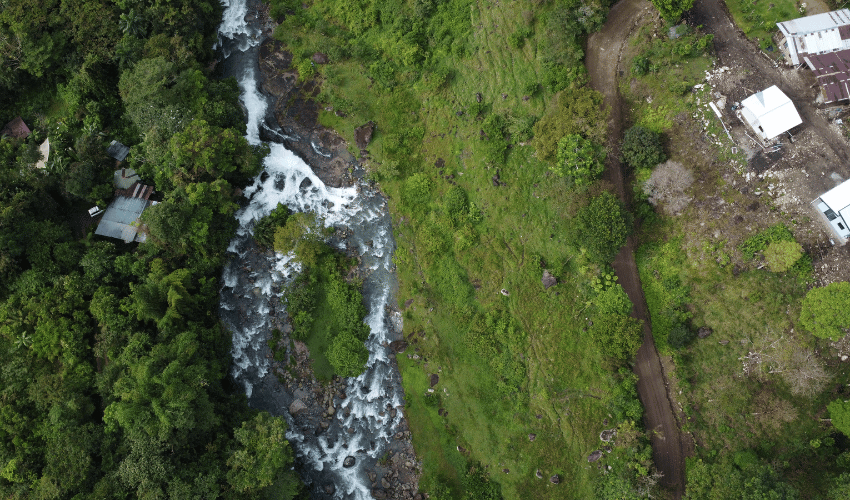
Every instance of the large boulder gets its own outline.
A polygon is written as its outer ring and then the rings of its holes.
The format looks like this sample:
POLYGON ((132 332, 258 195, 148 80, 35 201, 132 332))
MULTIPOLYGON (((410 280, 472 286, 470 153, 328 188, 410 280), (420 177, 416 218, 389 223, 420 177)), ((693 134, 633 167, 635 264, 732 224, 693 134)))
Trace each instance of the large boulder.
POLYGON ((588 457, 588 462, 595 462, 599 460, 603 456, 603 452, 600 450, 595 450, 595 451, 591 453, 588 457))
POLYGON ((308 409, 303 401, 299 399, 295 399, 289 406, 289 411, 290 415, 294 416, 308 409))
POLYGON ((542 283, 545 289, 547 289, 557 284, 557 280, 548 270, 544 270, 542 277, 542 283))
POLYGON ((371 494, 373 498, 380 500, 386 499, 388 498, 387 494, 385 490, 381 488, 372 488, 371 490, 371 494))
POLYGON ((318 64, 327 64, 329 61, 328 57, 325 53, 317 52, 312 55, 311 59, 313 63, 318 64))
POLYGON ((355 129, 355 140, 357 147, 361 150, 365 150, 370 142, 375 128, 375 123, 372 121, 370 121, 365 124, 360 126, 355 129))
POLYGON ((430 387, 432 388, 436 386, 438 384, 439 380, 439 375, 437 374, 432 374, 431 373, 429 383, 430 381, 430 387))
POLYGON ((345 468, 350 468, 354 466, 356 462, 356 459, 352 456, 348 456, 344 459, 343 466, 345 468))

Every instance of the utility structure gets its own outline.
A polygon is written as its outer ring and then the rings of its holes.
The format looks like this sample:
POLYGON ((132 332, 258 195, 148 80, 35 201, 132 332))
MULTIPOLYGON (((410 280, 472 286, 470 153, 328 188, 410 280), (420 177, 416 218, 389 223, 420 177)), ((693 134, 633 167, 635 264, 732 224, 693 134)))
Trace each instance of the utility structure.
POLYGON ((774 85, 747 98, 741 102, 741 106, 737 112, 739 118, 749 126, 758 137, 764 146, 781 134, 803 123, 793 103, 779 88, 774 85))
POLYGON ((822 216, 827 225, 843 246, 850 237, 850 213, 850 180, 847 180, 823 194, 812 202, 812 206, 814 206, 822 216))

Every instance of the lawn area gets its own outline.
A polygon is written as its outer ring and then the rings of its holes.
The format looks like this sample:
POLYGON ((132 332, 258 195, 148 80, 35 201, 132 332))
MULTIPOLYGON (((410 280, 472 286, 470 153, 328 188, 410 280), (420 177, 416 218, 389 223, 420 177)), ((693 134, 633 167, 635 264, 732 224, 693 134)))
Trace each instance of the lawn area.
MULTIPOLYGON (((368 173, 389 197, 397 246, 394 258, 400 282, 398 304, 404 315, 404 334, 412 346, 399 357, 414 445, 425 465, 420 487, 436 499, 489 498, 495 487, 503 498, 597 498, 650 472, 646 440, 640 428, 640 407, 630 377, 620 374, 588 333, 588 311, 595 292, 589 283, 603 271, 570 237, 575 213, 608 187, 601 181, 579 190, 551 172, 550 165, 538 158, 532 142, 534 124, 552 109, 557 91, 572 84, 581 88, 584 72, 577 33, 604 20, 590 4, 580 14, 559 4, 452 0, 429 10, 428 47, 411 45, 417 26, 404 24, 405 9, 393 12, 399 19, 391 29, 363 28, 375 19, 346 11, 342 3, 328 2, 286 19, 275 35, 293 52, 295 66, 319 49, 328 54, 333 63, 317 66, 322 83, 320 121, 353 143, 354 128, 371 120, 377 127, 364 162, 368 173), (612 442, 611 458, 590 465, 586 457, 601 446, 600 431, 620 427, 624 440, 612 442), (540 283, 545 268, 559 283, 548 290, 540 283), (439 383, 429 393, 429 375, 439 374, 439 383), (616 465, 615 473, 603 474, 603 463, 616 465), (428 55, 416 63, 404 62, 424 52, 428 55)), ((605 119, 585 126, 604 131, 605 119)), ((383 21, 390 16, 381 9, 376 16, 383 21)))

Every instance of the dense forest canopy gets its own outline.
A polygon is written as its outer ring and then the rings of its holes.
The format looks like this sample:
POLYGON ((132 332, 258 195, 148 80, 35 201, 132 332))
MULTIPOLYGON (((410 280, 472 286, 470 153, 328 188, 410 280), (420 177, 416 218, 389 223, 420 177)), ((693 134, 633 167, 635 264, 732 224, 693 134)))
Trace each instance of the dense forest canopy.
POLYGON ((264 151, 248 145, 235 80, 217 78, 210 70, 222 7, 217 1, 10 0, 0 9, 0 118, 5 122, 20 114, 34 132, 27 138, 0 140, 0 491, 3 498, 259 498, 268 490, 285 499, 297 491, 283 420, 249 410, 241 388, 230 385, 230 336, 218 322, 217 309, 220 272, 234 227, 235 191, 258 173, 264 151), (104 206, 112 197, 112 179, 116 164, 104 151, 113 137, 133 148, 123 167, 133 167, 146 182, 155 184, 159 203, 144 212, 149 242, 137 246, 94 237, 87 210, 93 204, 104 206), (35 170, 39 143, 48 137, 52 148, 46 170, 35 170))

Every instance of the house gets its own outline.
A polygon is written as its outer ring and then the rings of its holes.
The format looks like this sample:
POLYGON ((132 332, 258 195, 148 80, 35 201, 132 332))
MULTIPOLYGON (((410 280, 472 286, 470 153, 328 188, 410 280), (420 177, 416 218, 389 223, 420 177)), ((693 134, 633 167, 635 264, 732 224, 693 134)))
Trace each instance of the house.
POLYGON ((808 55, 829 53, 841 50, 850 49, 850 10, 846 9, 829 12, 777 23, 779 29, 782 36, 778 45, 788 59, 795 65, 801 65, 804 57, 808 55))
POLYGON ((124 145, 116 140, 112 140, 109 147, 107 149, 107 155, 115 159, 120 162, 124 160, 127 156, 129 152, 130 148, 124 145))
POLYGON ((850 180, 848 180, 828 191, 812 202, 812 204, 825 218, 833 232, 843 244, 850 236, 850 197, 850 180))
POLYGON ((821 88, 821 95, 824 103, 830 103, 850 99, 850 86, 848 82, 850 78, 850 49, 823 54, 808 55, 803 58, 808 67, 812 70, 821 88))
POLYGON ((31 133, 31 131, 20 116, 18 116, 6 124, 0 133, 0 137, 7 136, 14 138, 27 138, 31 133))
POLYGON ((739 116, 745 123, 749 125, 763 143, 767 143, 783 133, 802 123, 801 119, 793 103, 779 88, 774 85, 749 97, 741 102, 739 116))
POLYGON ((134 242, 144 242, 146 238, 145 226, 141 223, 140 218, 143 212, 147 207, 157 202, 148 200, 154 191, 153 187, 138 183, 138 175, 131 169, 118 169, 114 174, 115 197, 104 212, 96 230, 95 234, 112 238, 120 239, 127 243, 134 242))

